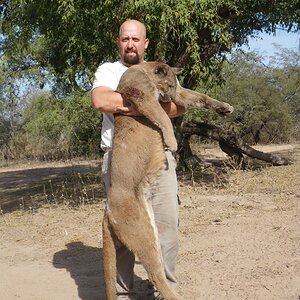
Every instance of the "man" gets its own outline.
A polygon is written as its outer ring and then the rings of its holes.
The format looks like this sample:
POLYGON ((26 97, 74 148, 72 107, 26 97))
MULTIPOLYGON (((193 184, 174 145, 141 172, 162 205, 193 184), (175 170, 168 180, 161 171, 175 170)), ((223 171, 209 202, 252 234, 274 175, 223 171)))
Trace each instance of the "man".
MULTIPOLYGON (((99 66, 95 74, 95 78, 92 93, 92 103, 95 109, 103 113, 103 120, 101 134, 101 147, 105 152, 102 170, 105 178, 106 190, 108 193, 110 178, 110 161, 112 142, 114 127, 114 113, 120 113, 130 116, 137 116, 141 114, 129 103, 125 101, 119 93, 115 92, 121 77, 128 67, 144 61, 144 54, 150 41, 146 38, 146 29, 144 24, 136 20, 127 20, 120 26, 119 35, 116 40, 120 57, 119 61, 112 63, 105 63, 99 66)), ((178 217, 177 186, 177 180, 175 170, 176 164, 171 152, 166 151, 166 155, 168 160, 168 167, 159 179, 159 183, 152 192, 153 195, 151 199, 152 207, 160 241, 165 268, 166 277, 171 285, 176 286, 175 271, 176 258, 178 250, 178 231, 177 227, 178 217)), ((133 271, 135 260, 134 255, 125 246, 119 243, 117 253, 117 299, 137 299, 135 294, 132 292, 133 284, 133 271)), ((162 103, 162 106, 170 117, 178 116, 184 112, 184 108, 172 102, 167 103, 162 103)), ((154 292, 151 299, 162 299, 158 292, 154 292)))

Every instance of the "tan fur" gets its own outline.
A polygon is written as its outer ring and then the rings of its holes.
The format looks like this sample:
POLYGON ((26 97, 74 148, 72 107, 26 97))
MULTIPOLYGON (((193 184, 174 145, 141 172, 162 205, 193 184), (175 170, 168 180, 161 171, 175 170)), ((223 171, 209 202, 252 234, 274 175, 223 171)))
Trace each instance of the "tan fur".
POLYGON ((150 280, 166 300, 175 300, 182 299, 167 283, 161 258, 160 247, 156 232, 147 209, 147 201, 146 196, 148 187, 152 186, 164 169, 166 164, 165 147, 167 147, 172 151, 176 151, 177 145, 170 119, 160 105, 159 101, 173 101, 186 107, 194 107, 212 109, 219 113, 229 113, 234 110, 229 104, 215 100, 207 96, 181 87, 177 85, 176 74, 177 70, 163 63, 155 62, 148 62, 130 67, 122 76, 117 90, 126 100, 132 102, 144 116, 140 117, 130 117, 122 115, 115 115, 115 127, 111 167, 111 185, 108 197, 108 203, 103 222, 103 251, 105 280, 107 299, 112 300, 116 299, 116 252, 114 240, 118 239, 137 255, 145 268, 150 280))

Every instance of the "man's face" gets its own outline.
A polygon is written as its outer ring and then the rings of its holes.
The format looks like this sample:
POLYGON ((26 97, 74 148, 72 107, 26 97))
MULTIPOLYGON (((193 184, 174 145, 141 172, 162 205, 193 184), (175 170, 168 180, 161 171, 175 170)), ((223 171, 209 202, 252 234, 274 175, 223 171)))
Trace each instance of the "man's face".
POLYGON ((123 64, 128 67, 132 65, 138 64, 144 60, 144 52, 147 47, 149 42, 145 35, 145 29, 142 23, 129 21, 124 23, 123 23, 120 29, 119 36, 116 41, 119 48, 120 57, 123 64))

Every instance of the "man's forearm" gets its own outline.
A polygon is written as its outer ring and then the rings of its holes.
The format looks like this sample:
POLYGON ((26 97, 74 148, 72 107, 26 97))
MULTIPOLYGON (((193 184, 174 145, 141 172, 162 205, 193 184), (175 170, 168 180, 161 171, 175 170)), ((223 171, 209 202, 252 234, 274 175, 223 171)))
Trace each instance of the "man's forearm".
MULTIPOLYGON (((118 93, 109 88, 104 87, 95 88, 92 92, 92 101, 93 107, 97 110, 101 112, 110 113, 122 113, 126 115, 131 115, 135 116, 140 115, 138 111, 129 103, 122 98, 121 94, 118 93)), ((185 108, 176 104, 173 102, 161 102, 162 107, 166 112, 170 118, 176 117, 183 114, 185 112, 185 108)))
POLYGON ((95 109, 101 112, 110 113, 114 113, 118 112, 118 107, 123 106, 125 105, 124 101, 122 97, 119 93, 113 91, 112 89, 104 87, 100 87, 92 90, 92 104, 95 109))
POLYGON ((182 115, 185 111, 185 107, 178 105, 173 102, 161 102, 161 105, 171 119, 172 118, 182 115))

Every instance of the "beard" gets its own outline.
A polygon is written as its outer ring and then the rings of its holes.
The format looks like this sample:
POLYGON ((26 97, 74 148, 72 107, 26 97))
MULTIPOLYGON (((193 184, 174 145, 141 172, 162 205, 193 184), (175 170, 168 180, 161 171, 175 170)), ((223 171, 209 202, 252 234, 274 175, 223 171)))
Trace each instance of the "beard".
POLYGON ((133 56, 127 55, 133 53, 131 52, 125 52, 124 58, 124 62, 129 65, 133 65, 141 63, 140 62, 140 58, 138 54, 139 53, 133 52, 137 55, 133 56))

